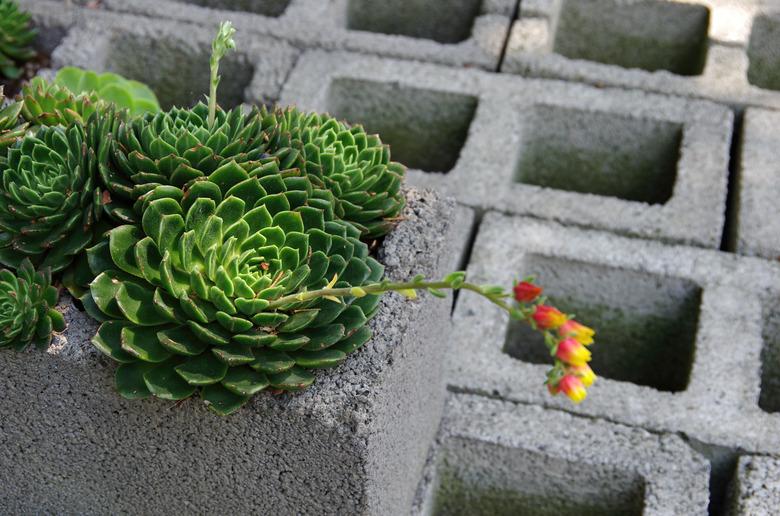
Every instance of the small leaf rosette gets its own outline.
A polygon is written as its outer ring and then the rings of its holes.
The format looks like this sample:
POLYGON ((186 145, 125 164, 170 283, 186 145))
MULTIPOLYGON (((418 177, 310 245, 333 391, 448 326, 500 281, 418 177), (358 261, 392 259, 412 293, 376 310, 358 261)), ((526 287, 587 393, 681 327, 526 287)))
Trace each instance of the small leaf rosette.
POLYGON ((75 123, 84 124, 92 114, 99 110, 104 110, 108 108, 108 104, 100 100, 96 93, 76 95, 68 89, 55 83, 50 83, 42 77, 36 77, 22 87, 22 116, 34 126, 49 126, 60 125, 67 126, 75 123))
MULTIPOLYGON (((22 102, 14 102, 0 109, 0 156, 4 156, 8 148, 25 135, 28 124, 19 119, 23 106, 22 102)), ((0 87, 0 106, 3 106, 4 97, 2 91, 2 87, 0 87)))
POLYGON ((96 183, 99 162, 106 159, 110 142, 105 121, 95 116, 87 128, 79 124, 68 127, 43 127, 34 135, 27 135, 8 149, 7 157, 0 159, 0 263, 16 269, 27 257, 37 266, 51 267, 52 272, 59 272, 68 266, 79 252, 92 243, 97 219, 101 212, 102 194, 96 183))
POLYGON ((36 271, 29 260, 24 260, 20 265, 16 274, 6 269, 0 270, 0 348, 6 347, 21 350, 32 344, 39 348, 44 348, 49 345, 53 331, 64 331, 65 322, 61 314, 53 308, 58 298, 58 290, 51 285, 51 275, 48 269, 36 271))
POLYGON ((36 57, 36 52, 31 46, 38 32, 31 25, 31 14, 20 11, 16 2, 12 0, 0 0, 0 77, 5 77, 11 79, 18 79, 22 73, 21 64, 36 57))
POLYGON ((356 225, 367 239, 385 235, 392 228, 393 220, 399 216, 405 205, 405 198, 400 188, 405 174, 403 165, 391 161, 389 146, 382 143, 378 135, 368 135, 361 125, 351 126, 327 115, 301 112, 295 108, 287 108, 264 114, 264 125, 275 129, 268 132, 269 138, 268 148, 274 151, 278 149, 295 149, 297 166, 318 180, 325 187, 332 191, 337 201, 337 216, 356 225))
POLYGON ((322 298, 268 308, 274 301, 284 296, 331 285, 360 286, 381 279, 384 268, 370 256, 366 245, 358 240, 359 231, 348 223, 334 219, 325 193, 316 191, 305 176, 251 175, 232 161, 185 190, 161 185, 143 198, 141 225, 123 225, 109 232, 107 239, 88 251, 90 266, 97 276, 82 300, 88 311, 104 321, 93 342, 100 350, 121 364, 115 376, 119 393, 128 398, 158 397, 169 400, 182 400, 197 392, 218 415, 230 414, 248 401, 252 395, 267 388, 292 391, 307 388, 316 379, 310 370, 336 366, 371 337, 366 321, 375 313, 380 297, 373 295, 336 302, 322 298))

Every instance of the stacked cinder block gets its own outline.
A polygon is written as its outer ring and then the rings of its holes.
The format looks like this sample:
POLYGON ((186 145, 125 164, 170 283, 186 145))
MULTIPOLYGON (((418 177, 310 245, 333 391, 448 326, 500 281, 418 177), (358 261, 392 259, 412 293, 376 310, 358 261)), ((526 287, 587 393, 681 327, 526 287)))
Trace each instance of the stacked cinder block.
MULTIPOLYGON (((106 514, 115 513, 174 514, 178 513, 285 514, 401 514, 410 508, 429 445, 438 427, 444 401, 443 362, 449 330, 449 303, 410 302, 399 296, 386 296, 372 324, 376 334, 366 347, 336 369, 320 371, 313 387, 296 394, 258 396, 238 413, 226 418, 215 417, 197 399, 171 405, 158 400, 126 401, 113 388, 114 363, 104 357, 89 343, 97 325, 65 299, 62 304, 70 327, 46 352, 0 353, 0 414, 0 512, 5 514, 38 513, 106 514)), ((436 278, 455 267, 467 236, 471 214, 430 194, 411 191, 405 219, 385 241, 379 255, 391 279, 404 279, 414 271, 436 278)))
POLYGON ((140 14, 157 18, 168 18, 214 26, 220 20, 231 20, 242 31, 272 36, 291 43, 300 48, 317 48, 333 50, 345 50, 442 63, 457 66, 474 66, 490 70, 497 70, 517 0, 363 0, 246 0, 238 2, 222 0, 103 0, 104 9, 140 14))
POLYGON ((465 515, 538 514, 705 515, 707 511, 710 466, 705 459, 695 452, 678 436, 652 434, 644 430, 544 409, 474 395, 456 394, 449 399, 441 431, 421 485, 413 514, 461 514, 465 515))
POLYGON ((728 514, 734 516, 746 516, 768 514, 774 514, 780 506, 780 459, 770 457, 742 456, 739 461, 735 477, 732 484, 731 496, 728 507, 728 514))
POLYGON ((412 168, 409 178, 414 185, 434 188, 480 210, 492 210, 556 220, 585 227, 604 229, 629 235, 708 247, 718 247, 723 229, 733 114, 728 109, 708 102, 654 95, 638 91, 611 90, 555 81, 528 80, 519 77, 343 53, 307 52, 300 58, 281 95, 281 104, 294 104, 304 109, 330 112, 337 117, 364 124, 368 131, 379 133, 392 148, 394 157, 412 168))
POLYGON ((780 54, 777 49, 777 32, 780 28, 780 6, 770 0, 523 0, 520 5, 520 14, 512 29, 501 71, 536 77, 558 78, 600 85, 617 86, 685 96, 700 97, 726 103, 740 109, 746 106, 780 107, 780 54))

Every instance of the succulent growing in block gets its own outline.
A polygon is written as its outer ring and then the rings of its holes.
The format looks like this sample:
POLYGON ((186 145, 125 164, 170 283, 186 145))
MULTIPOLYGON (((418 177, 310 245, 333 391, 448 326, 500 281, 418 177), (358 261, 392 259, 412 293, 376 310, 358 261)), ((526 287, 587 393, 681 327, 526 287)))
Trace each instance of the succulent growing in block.
POLYGON ((9 347, 20 350, 32 344, 40 348, 46 347, 50 343, 52 331, 62 331, 66 327, 62 315, 53 308, 58 298, 58 291, 51 283, 51 275, 48 269, 36 271, 30 261, 25 259, 18 268, 16 274, 6 269, 0 270, 0 348, 9 347))
POLYGON ((108 125, 105 120, 95 116, 87 127, 77 124, 67 127, 43 127, 34 135, 26 135, 8 149, 7 156, 0 159, 0 263, 17 269, 26 257, 37 266, 51 267, 53 272, 61 271, 71 263, 75 255, 92 242, 98 218, 103 210, 104 197, 96 182, 100 160, 105 161, 110 141, 107 131, 108 125))
POLYGON ((112 73, 99 74, 73 67, 66 67, 59 70, 52 83, 41 77, 34 78, 22 88, 23 111, 21 115, 33 125, 67 125, 78 122, 84 124, 95 111, 106 112, 111 109, 121 113, 125 110, 132 116, 148 113, 157 113, 160 109, 154 93, 145 85, 136 81, 132 81, 112 73))
POLYGON ((36 36, 37 32, 31 25, 31 18, 30 14, 20 10, 14 0, 0 0, 0 76, 15 80, 20 77, 22 73, 21 64, 34 58, 37 54, 31 45, 36 36))
POLYGON ((337 201, 337 215, 359 227, 365 237, 377 237, 386 234, 392 226, 392 220, 398 217, 406 202, 400 188, 406 171, 401 164, 390 161, 390 147, 383 144, 378 136, 367 134, 362 126, 350 126, 327 115, 300 112, 296 107, 265 114, 267 135, 269 153, 283 149, 295 149, 295 166, 316 178, 326 187, 332 190, 337 201))
POLYGON ((214 171, 207 180, 194 181, 187 190, 161 185, 143 198, 141 226, 127 225, 110 230, 107 239, 88 251, 89 260, 96 277, 83 301, 88 311, 104 322, 93 342, 104 353, 121 363, 116 374, 117 389, 125 398, 152 396, 173 400, 184 399, 196 392, 219 414, 228 414, 243 405, 252 395, 264 389, 301 390, 315 381, 311 369, 336 366, 371 336, 365 323, 375 312, 379 298, 373 295, 341 299, 287 300, 282 306, 272 305, 280 298, 326 287, 355 287, 380 280, 384 268, 369 255, 367 246, 358 240, 359 232, 350 224, 334 219, 329 192, 315 190, 305 176, 259 175, 231 161, 214 171))

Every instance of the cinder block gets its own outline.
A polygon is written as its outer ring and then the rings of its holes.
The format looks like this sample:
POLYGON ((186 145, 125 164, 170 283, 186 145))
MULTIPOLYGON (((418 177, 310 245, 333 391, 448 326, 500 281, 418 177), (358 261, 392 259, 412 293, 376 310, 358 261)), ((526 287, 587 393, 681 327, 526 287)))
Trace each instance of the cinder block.
MULTIPOLYGON (((25 0, 24 6, 41 13, 51 5, 77 19, 76 24, 52 54, 52 65, 56 68, 68 65, 83 67, 100 72, 111 71, 146 83, 155 91, 164 109, 174 105, 186 107, 206 98, 208 92, 210 45, 214 31, 199 25, 113 13, 74 6, 64 10, 60 3, 25 0)), ((219 100, 222 107, 231 108, 243 103, 274 102, 299 53, 291 45, 275 39, 242 33, 237 35, 239 50, 227 55, 221 62, 221 72, 224 78, 219 88, 219 100)))
POLYGON ((754 108, 746 110, 740 140, 736 200, 736 252, 743 254, 760 256, 774 260, 780 258, 780 207, 777 200, 780 196, 780 162, 777 158, 776 150, 780 144, 780 113, 754 108))
POLYGON ((483 515, 506 514, 546 514, 697 515, 707 515, 709 466, 706 460, 688 447, 680 437, 666 434, 658 435, 642 430, 600 420, 577 417, 562 412, 471 395, 455 394, 448 401, 440 434, 419 492, 414 514, 483 515))
POLYGON ((477 296, 460 295, 454 315, 454 336, 448 381, 454 391, 487 395, 523 403, 534 403, 656 431, 681 433, 698 442, 731 450, 741 449, 754 453, 777 453, 780 449, 780 437, 776 430, 780 421, 779 328, 780 264, 725 253, 626 238, 595 231, 585 231, 550 223, 489 213, 483 218, 467 270, 471 281, 506 284, 526 274, 534 274, 554 304, 597 330, 592 366, 600 377, 586 401, 576 406, 563 396, 551 397, 542 383, 551 361, 539 334, 509 323, 508 316, 477 296))
POLYGON ((511 31, 501 71, 529 76, 567 79, 598 85, 628 87, 663 93, 704 98, 729 104, 739 109, 749 106, 780 107, 780 53, 777 46, 777 32, 780 28, 780 14, 776 2, 759 0, 530 0, 521 2, 520 14, 511 31))
POLYGON ((219 20, 229 19, 242 31, 271 36, 290 42, 299 48, 323 48, 333 50, 345 50, 461 66, 474 66, 495 71, 498 67, 517 0, 363 0, 275 0, 271 1, 253 0, 232 1, 219 0, 104 0, 104 9, 147 15, 156 18, 170 18, 214 27, 219 20))
MULTIPOLYGON (((437 430, 444 402, 443 363, 449 335, 449 303, 434 300, 408 301, 399 296, 386 296, 373 323, 375 337, 337 369, 322 371, 313 387, 299 394, 259 395, 247 406, 227 419, 214 416, 197 399, 175 404, 158 401, 125 401, 113 390, 113 366, 88 343, 97 326, 66 299, 62 302, 70 328, 45 352, 1 353, 0 402, 0 513, 154 514, 203 513, 246 514, 401 514, 409 510, 429 446, 437 430)), ((386 238, 379 254, 391 278, 407 277, 412 270, 435 278, 455 267, 470 229, 471 213, 430 193, 410 192, 404 221, 386 238)))
POLYGON ((325 111, 376 132, 392 147, 393 157, 411 167, 410 181, 417 186, 435 188, 472 207, 549 219, 641 237, 706 247, 719 247, 723 227, 733 115, 728 109, 711 103, 631 91, 602 89, 557 81, 529 80, 514 76, 342 53, 308 52, 301 57, 282 92, 281 104, 296 104, 303 109, 325 111))
POLYGON ((727 514, 734 516, 768 515, 776 513, 780 503, 780 459, 772 457, 751 456, 747 455, 740 457, 736 474, 731 487, 731 496, 727 514))

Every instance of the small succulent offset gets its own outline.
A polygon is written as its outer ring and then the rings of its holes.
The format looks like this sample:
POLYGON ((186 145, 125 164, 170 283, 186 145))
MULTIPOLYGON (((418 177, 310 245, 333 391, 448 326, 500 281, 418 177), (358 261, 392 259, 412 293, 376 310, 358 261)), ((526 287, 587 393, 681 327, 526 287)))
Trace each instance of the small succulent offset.
POLYGON ((98 220, 102 212, 103 195, 97 183, 98 163, 105 160, 110 142, 107 131, 108 123, 95 116, 87 127, 77 124, 67 126, 42 127, 35 135, 26 135, 9 148, 5 157, 0 157, 0 263, 17 269, 26 258, 38 266, 50 267, 54 273, 65 269, 84 248, 92 243, 98 220))
POLYGON ((36 52, 31 46, 38 32, 32 27, 30 14, 20 10, 14 0, 0 0, 0 77, 11 79, 18 79, 22 73, 21 64, 36 57, 36 52))
POLYGON ((59 70, 52 83, 41 77, 35 77, 22 88, 22 116, 34 126, 69 125, 75 123, 83 124, 97 111, 103 113, 114 110, 125 116, 125 112, 131 116, 159 112, 160 108, 155 95, 147 86, 112 73, 99 74, 73 67, 66 67, 59 70))
MULTIPOLYGON (((20 138, 24 136, 28 126, 26 122, 20 121, 20 116, 23 106, 21 102, 12 102, 4 107, 0 107, 0 156, 5 155, 7 148, 14 144, 20 138)), ((0 85, 0 106, 3 106, 4 102, 2 87, 0 85)))
POLYGON ((48 269, 36 271, 29 260, 24 260, 18 268, 16 274, 8 270, 0 270, 0 348, 7 347, 21 350, 32 344, 39 348, 46 348, 51 340, 52 331, 62 331, 66 328, 63 316, 53 308, 58 298, 58 291, 51 283, 51 275, 48 269))

